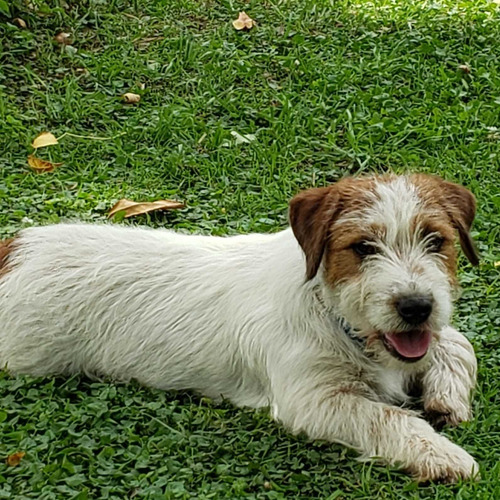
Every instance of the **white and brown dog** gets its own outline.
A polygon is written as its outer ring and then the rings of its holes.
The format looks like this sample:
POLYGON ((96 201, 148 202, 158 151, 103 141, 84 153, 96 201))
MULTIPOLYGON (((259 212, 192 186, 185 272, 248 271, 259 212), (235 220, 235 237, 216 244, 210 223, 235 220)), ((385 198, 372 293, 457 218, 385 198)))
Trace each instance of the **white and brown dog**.
POLYGON ((478 466, 468 453, 439 434, 418 414, 402 407, 412 386, 420 385, 424 410, 440 414, 447 423, 456 424, 470 418, 470 396, 476 380, 476 358, 468 340, 449 325, 456 268, 455 230, 468 260, 478 263, 469 232, 475 213, 475 199, 467 189, 435 177, 418 175, 348 178, 328 187, 308 190, 297 195, 290 204, 291 228, 275 234, 255 234, 230 237, 191 236, 168 231, 99 225, 65 224, 26 229, 0 246, 0 364, 12 372, 35 375, 83 373, 123 381, 135 379, 147 386, 165 389, 193 389, 213 398, 223 396, 239 406, 271 407, 273 416, 294 432, 304 431, 312 438, 342 443, 359 451, 363 458, 375 457, 408 470, 419 480, 455 480, 477 476, 478 466))

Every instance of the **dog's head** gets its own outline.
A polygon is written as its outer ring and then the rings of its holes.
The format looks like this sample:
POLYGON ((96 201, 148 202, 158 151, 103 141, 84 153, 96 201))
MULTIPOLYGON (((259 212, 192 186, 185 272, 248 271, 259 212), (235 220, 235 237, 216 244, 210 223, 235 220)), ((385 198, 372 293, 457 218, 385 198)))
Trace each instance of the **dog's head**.
POLYGON ((320 272, 321 278, 327 286, 337 312, 362 336, 366 338, 368 347, 384 357, 388 355, 407 362, 423 359, 431 344, 432 335, 448 323, 451 314, 452 291, 456 281, 456 263, 455 234, 458 234, 461 246, 468 259, 474 264, 478 264, 478 257, 469 232, 475 213, 475 198, 466 188, 433 176, 417 174, 406 176, 391 176, 344 179, 329 187, 306 190, 293 198, 290 205, 290 220, 293 231, 305 254, 307 279, 312 279, 320 272))

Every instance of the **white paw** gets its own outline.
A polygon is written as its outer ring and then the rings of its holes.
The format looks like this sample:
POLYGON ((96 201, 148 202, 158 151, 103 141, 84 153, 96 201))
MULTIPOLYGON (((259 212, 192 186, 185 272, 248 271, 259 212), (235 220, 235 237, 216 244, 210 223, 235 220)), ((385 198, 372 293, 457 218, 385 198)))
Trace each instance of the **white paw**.
POLYGON ((469 396, 460 398, 458 397, 453 401, 450 400, 449 394, 436 394, 432 395, 428 395, 424 400, 424 409, 428 420, 435 426, 439 427, 445 425, 458 426, 461 422, 469 421, 472 417, 472 411, 468 400, 469 396))
POLYGON ((409 471, 415 478, 419 482, 437 481, 448 482, 454 482, 471 479, 479 480, 479 466, 472 456, 467 453, 467 452, 444 437, 440 437, 439 441, 432 443, 424 443, 416 462, 409 467, 409 471))
POLYGON ((441 334, 441 339, 433 354, 432 366, 425 375, 423 381, 423 398, 424 410, 434 424, 442 424, 457 425, 472 418, 470 400, 476 381, 477 363, 472 346, 466 338, 451 328, 445 328, 441 334))

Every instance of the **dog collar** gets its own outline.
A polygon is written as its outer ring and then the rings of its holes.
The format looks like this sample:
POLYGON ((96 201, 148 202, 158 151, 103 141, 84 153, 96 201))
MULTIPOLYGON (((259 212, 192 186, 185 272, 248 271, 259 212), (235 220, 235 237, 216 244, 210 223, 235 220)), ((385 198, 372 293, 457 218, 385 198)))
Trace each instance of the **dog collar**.
POLYGON ((354 345, 355 344, 365 355, 366 339, 356 334, 355 330, 344 318, 338 317, 337 318, 338 323, 341 329, 354 345))
POLYGON ((337 314, 335 314, 332 310, 328 308, 323 299, 321 293, 319 286, 316 286, 314 291, 317 299, 319 303, 323 309, 325 314, 331 317, 333 323, 342 330, 354 346, 359 350, 365 355, 367 355, 365 351, 366 345, 366 339, 358 335, 357 334, 355 329, 342 317, 337 314))

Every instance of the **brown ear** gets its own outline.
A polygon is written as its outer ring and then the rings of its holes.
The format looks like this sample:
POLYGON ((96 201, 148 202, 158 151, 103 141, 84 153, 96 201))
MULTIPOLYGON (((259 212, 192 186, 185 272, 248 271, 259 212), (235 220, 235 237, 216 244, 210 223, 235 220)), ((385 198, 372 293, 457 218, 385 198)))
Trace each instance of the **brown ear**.
POLYGON ((458 232, 461 248, 468 259, 473 265, 479 265, 479 257, 474 243, 470 235, 470 231, 476 212, 476 203, 474 195, 467 189, 457 184, 445 181, 442 181, 443 197, 443 203, 450 218, 454 226, 458 232))
POLYGON ((338 192, 332 187, 314 188, 300 193, 291 200, 289 210, 289 217, 291 226, 295 236, 299 243, 306 257, 306 274, 308 281, 316 275, 322 260, 328 235, 328 229, 336 211, 338 206, 338 192))

